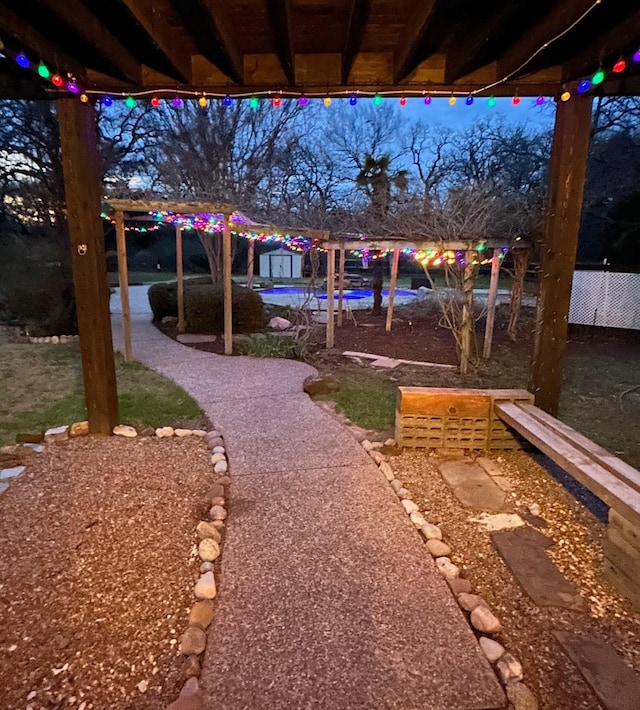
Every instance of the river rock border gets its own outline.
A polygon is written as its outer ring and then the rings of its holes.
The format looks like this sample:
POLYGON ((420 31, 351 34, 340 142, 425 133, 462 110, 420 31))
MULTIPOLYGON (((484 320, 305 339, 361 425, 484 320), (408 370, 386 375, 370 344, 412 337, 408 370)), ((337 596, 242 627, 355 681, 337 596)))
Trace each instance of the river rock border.
POLYGON ((64 335, 42 336, 28 336, 29 342, 33 344, 37 343, 39 344, 43 343, 52 344, 62 344, 71 342, 79 340, 79 335, 64 335))
MULTIPOLYGON (((193 590, 194 600, 189 611, 187 627, 180 639, 179 652, 183 659, 183 673, 185 680, 178 699, 168 706, 168 710, 204 710, 199 690, 199 679, 202 667, 201 659, 207 645, 207 630, 214 618, 213 600, 218 593, 214 573, 216 569, 215 562, 220 557, 227 514, 227 501, 230 482, 227 456, 223 435, 217 430, 208 431, 197 429, 176 428, 169 426, 154 428, 148 427, 139 432, 134 426, 119 424, 112 429, 115 436, 134 438, 139 436, 163 438, 195 436, 204 439, 210 451, 210 461, 215 479, 204 497, 208 512, 208 519, 198 522, 195 532, 197 542, 192 551, 194 556, 200 559, 199 576, 193 590)), ((22 438, 31 439, 15 445, 2 447, 0 452, 21 461, 32 454, 44 453, 48 444, 61 442, 90 434, 87 420, 47 429, 44 435, 27 435, 22 438)), ((9 481, 22 475, 28 466, 22 464, 0 469, 0 496, 9 488, 9 481)), ((146 692, 146 680, 139 684, 140 692, 146 692)))
POLYGON ((531 690, 523 682, 523 671, 521 663, 496 640, 492 637, 502 631, 502 625, 482 596, 473 593, 471 582, 461 576, 461 569, 450 560, 451 548, 444 539, 441 528, 429 522, 413 500, 410 492, 395 475, 387 456, 380 451, 384 447, 396 447, 395 439, 388 439, 383 443, 363 439, 360 444, 377 465, 379 470, 399 499, 405 512, 423 540, 440 573, 446 580, 461 609, 467 613, 469 622, 478 640, 481 650, 492 666, 504 688, 511 707, 515 710, 537 710, 538 702, 531 690))

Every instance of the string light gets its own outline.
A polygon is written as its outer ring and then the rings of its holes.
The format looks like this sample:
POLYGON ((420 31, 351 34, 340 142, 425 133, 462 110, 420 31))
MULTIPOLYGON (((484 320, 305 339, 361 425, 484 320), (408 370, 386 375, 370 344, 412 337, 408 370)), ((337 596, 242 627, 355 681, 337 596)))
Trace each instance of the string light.
POLYGON ((82 93, 80 97, 81 102, 87 104, 85 103, 89 103, 89 98, 87 94, 83 93, 82 93))
POLYGON ((429 105, 432 103, 432 97, 428 95, 424 98, 424 104, 428 106, 429 105))
POLYGON ((465 101, 465 103, 467 106, 471 106, 474 102, 474 98, 472 96, 468 96, 465 101))
POLYGON ((383 97, 378 93, 373 98, 373 102, 374 106, 378 107, 382 105, 383 101, 383 97))
POLYGON ((405 96, 401 97, 399 102, 402 107, 406 106, 407 102, 407 100, 405 96))
POLYGON ((229 107, 232 105, 233 101, 230 95, 227 95, 223 100, 223 102, 222 102, 225 107, 229 107))
POLYGON ((325 107, 330 107, 332 103, 332 101, 331 97, 327 96, 324 100, 323 102, 325 107))
POLYGON ((581 94, 583 94, 587 92, 591 86, 591 82, 587 79, 583 79, 585 80, 580 81, 578 85, 577 86, 577 92, 581 94))
POLYGON ((125 106, 130 109, 134 108, 137 104, 136 100, 131 96, 130 95, 126 98, 125 102, 125 106))
POLYGON ((306 106, 308 103, 309 99, 304 95, 303 95, 299 97, 298 101, 298 105, 302 107, 306 106))
POLYGON ((448 102, 450 106, 454 106, 456 103, 456 97, 452 95, 449 99, 448 102))
POLYGON ((155 108, 159 107, 161 102, 159 98, 157 96, 153 96, 150 102, 153 107, 155 108))
POLYGON ((67 90, 71 93, 76 94, 80 93, 80 90, 77 83, 73 80, 70 80, 67 84, 67 90))
POLYGON ((41 78, 45 79, 49 79, 50 77, 50 71, 46 65, 44 63, 40 62, 38 66, 38 73, 41 78))
POLYGON ((108 107, 112 106, 113 101, 111 97, 109 96, 103 96, 101 100, 102 105, 106 107, 108 107))
POLYGON ((205 97, 204 95, 199 98, 198 103, 200 107, 205 108, 207 107, 208 103, 206 96, 205 97))
POLYGON ((634 53, 633 58, 633 62, 636 63, 640 62, 640 48, 634 53))
POLYGON ((538 96, 535 101, 535 105, 538 106, 542 106, 545 102, 545 98, 542 96, 538 96))
POLYGON ((273 97, 272 103, 273 107, 278 108, 281 106, 281 100, 279 97, 275 97, 274 99, 273 97))
POLYGON ((612 69, 613 73, 619 73, 623 72, 626 68, 627 65, 625 59, 621 57, 620 58, 614 65, 612 69))
POLYGON ((182 99, 178 96, 176 95, 173 99, 172 101, 172 105, 177 108, 181 107, 182 105, 182 99))
POLYGON ((491 108, 495 107, 497 102, 495 97, 491 96, 487 101, 487 105, 490 109, 491 108))
POLYGON ((591 80, 591 81, 593 85, 597 85, 603 82, 605 77, 605 72, 601 69, 599 69, 593 76, 591 80))
POLYGON ((560 95, 560 99, 562 102, 566 102, 570 100, 571 96, 571 94, 568 90, 564 90, 560 95))
POLYGON ((21 52, 16 55, 15 60, 18 65, 22 68, 29 68, 30 64, 30 62, 26 55, 22 52, 21 52))
POLYGON ((516 95, 512 98, 511 104, 512 103, 513 106, 518 106, 521 102, 520 96, 516 95))
POLYGON ((351 95, 349 101, 349 102, 351 106, 355 106, 357 103, 357 96, 355 95, 351 95))
POLYGON ((64 81, 62 77, 58 74, 54 74, 51 78, 51 82, 58 88, 62 87, 64 83, 64 81))

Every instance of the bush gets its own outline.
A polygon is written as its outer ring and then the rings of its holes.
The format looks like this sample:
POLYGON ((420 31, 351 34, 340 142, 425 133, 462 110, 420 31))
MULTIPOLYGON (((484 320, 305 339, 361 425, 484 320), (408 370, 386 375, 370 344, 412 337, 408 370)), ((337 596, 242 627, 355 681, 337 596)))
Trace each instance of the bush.
POLYGON ((153 313, 153 322, 161 321, 164 317, 169 316, 177 317, 178 313, 177 296, 177 286, 176 282, 161 282, 153 285, 149 288, 148 293, 149 302, 153 313))
POLYGON ((307 340, 299 340, 292 337, 284 336, 278 336, 271 334, 261 334, 252 337, 242 344, 239 348, 241 354, 254 357, 277 358, 286 358, 302 360, 306 360, 309 354, 307 340))
MULTIPOLYGON (((212 284, 206 285, 194 284, 190 283, 185 289, 185 316, 187 332, 196 333, 221 333, 224 329, 224 307, 223 288, 212 284)), ((232 289, 232 320, 234 333, 250 333, 262 330, 265 324, 263 302, 259 295, 235 284, 232 289)))
MULTIPOLYGON (((185 281, 185 316, 187 333, 221 333, 224 329, 224 309, 223 288, 212 284, 209 275, 185 281)), ((232 289, 233 328, 236 333, 250 333, 263 330, 265 323, 263 302, 259 295, 235 284, 232 289)), ((177 282, 155 284, 149 288, 149 300, 155 322, 160 321, 167 316, 178 317, 177 298, 177 282)))

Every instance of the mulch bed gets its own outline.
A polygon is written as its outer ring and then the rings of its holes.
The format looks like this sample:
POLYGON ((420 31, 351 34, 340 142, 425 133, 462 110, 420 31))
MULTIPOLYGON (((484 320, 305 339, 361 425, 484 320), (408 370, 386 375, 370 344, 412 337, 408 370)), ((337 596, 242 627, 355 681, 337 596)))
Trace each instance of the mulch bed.
POLYGON ((565 578, 573 583, 584 599, 585 611, 538 607, 528 597, 495 549, 488 533, 469 520, 478 515, 462 506, 441 477, 437 469, 438 459, 425 453, 407 452, 390 460, 397 477, 402 480, 429 521, 441 526, 445 538, 452 548, 451 560, 460 567, 476 593, 484 597, 503 624, 503 631, 495 638, 523 663, 525 682, 539 699, 541 708, 552 710, 596 710, 601 707, 589 686, 562 650, 552 633, 556 629, 578 634, 590 633, 605 639, 615 647, 629 665, 640 672, 640 612, 634 610, 629 602, 615 591, 602 574, 602 539, 605 527, 539 464, 535 455, 524 452, 506 452, 496 459, 514 488, 507 496, 510 511, 526 514, 529 504, 537 503, 547 524, 541 531, 555 542, 548 553, 565 578))
POLYGON ((164 707, 177 697, 183 680, 178 648, 180 635, 184 631, 198 568, 194 545, 196 523, 207 510, 201 509, 211 473, 207 448, 201 439, 110 438, 90 437, 48 446, 46 453, 29 457, 27 470, 0 499, 0 705, 3 709, 98 708, 141 710, 164 707))

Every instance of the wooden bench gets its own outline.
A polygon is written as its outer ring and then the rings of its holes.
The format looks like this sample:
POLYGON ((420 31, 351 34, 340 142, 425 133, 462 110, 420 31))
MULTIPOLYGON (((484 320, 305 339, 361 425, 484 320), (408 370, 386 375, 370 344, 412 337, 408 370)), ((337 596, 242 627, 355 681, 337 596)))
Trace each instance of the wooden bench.
POLYGON ((479 390, 444 388, 399 387, 396 416, 396 439, 401 447, 452 448, 471 450, 500 450, 518 448, 523 439, 531 443, 609 506, 609 524, 603 545, 605 574, 619 591, 640 607, 640 472, 578 432, 535 406, 531 394, 522 390, 479 390))
POLYGON ((605 574, 618 590, 640 607, 640 472, 586 437, 530 403, 514 402, 496 402, 495 411, 502 420, 529 441, 609 506, 609 524, 603 545, 605 574))

